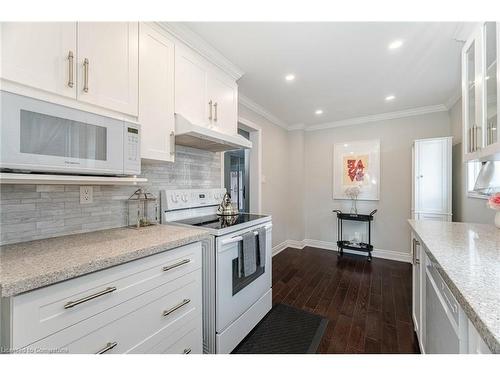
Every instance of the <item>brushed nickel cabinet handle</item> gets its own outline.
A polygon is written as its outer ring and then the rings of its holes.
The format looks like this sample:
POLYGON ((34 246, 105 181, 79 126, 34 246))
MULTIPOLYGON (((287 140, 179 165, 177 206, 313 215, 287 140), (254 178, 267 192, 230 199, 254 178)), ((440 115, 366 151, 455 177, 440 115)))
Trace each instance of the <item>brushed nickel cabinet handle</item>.
POLYGON ((170 155, 175 155, 175 132, 173 131, 171 131, 170 136, 170 155))
POLYGON ((469 153, 472 152, 472 128, 468 128, 468 151, 469 153))
POLYGON ((75 87, 74 86, 74 73, 73 69, 74 59, 74 55, 72 51, 69 51, 68 56, 69 71, 68 86, 71 88, 75 87))
POLYGON ((105 347, 104 347, 95 353, 96 354, 103 354, 111 350, 115 347, 117 346, 117 342, 108 342, 105 347))
POLYGON ((87 302, 91 300, 110 293, 116 291, 117 287, 109 287, 104 290, 88 296, 82 298, 75 301, 71 301, 67 302, 64 306, 65 310, 76 306, 83 303, 87 302))
POLYGON ((190 354, 192 350, 190 349, 192 348, 186 348, 185 350, 184 348, 183 354, 190 354))
POLYGON ((212 120, 213 116, 212 100, 210 100, 208 104, 209 104, 209 120, 212 120))
POLYGON ((412 255, 413 260, 413 264, 420 264, 420 260, 417 257, 417 251, 416 253, 417 248, 420 244, 420 242, 415 238, 413 238, 413 247, 412 245, 413 251, 413 257, 412 255))
POLYGON ((174 264, 166 266, 163 267, 163 271, 168 271, 177 267, 181 266, 190 262, 190 259, 185 259, 183 260, 178 262, 174 264))
POLYGON ((84 85, 83 90, 84 92, 88 92, 89 90, 89 86, 88 82, 89 76, 89 62, 88 58, 85 58, 84 61, 83 65, 84 71, 84 85))
POLYGON ((216 101, 214 104, 214 108, 215 112, 214 121, 217 122, 218 118, 218 104, 216 101))
POLYGON ((165 316, 167 316, 184 306, 190 303, 190 299, 184 299, 182 302, 175 306, 169 309, 164 311, 162 315, 165 316))
POLYGON ((416 240, 417 239, 413 238, 412 243, 412 264, 415 264, 416 248, 416 240))

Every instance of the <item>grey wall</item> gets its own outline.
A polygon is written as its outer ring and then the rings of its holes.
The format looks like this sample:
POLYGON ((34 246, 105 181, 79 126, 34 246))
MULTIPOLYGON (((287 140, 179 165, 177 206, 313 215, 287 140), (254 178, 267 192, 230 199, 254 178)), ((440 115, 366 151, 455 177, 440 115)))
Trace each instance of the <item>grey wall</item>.
POLYGON ((466 180, 467 176, 466 169, 466 165, 463 161, 462 124, 462 104, 460 99, 450 110, 449 114, 453 137, 453 195, 452 199, 453 213, 453 220, 463 222, 485 223, 489 224, 493 223, 494 219, 495 211, 488 208, 485 199, 468 197, 466 189, 466 180))
POLYGON ((288 170, 287 205, 289 213, 287 217, 287 239, 301 241, 305 238, 305 222, 304 191, 305 185, 304 176, 305 168, 304 150, 305 142, 304 144, 305 131, 292 131, 288 133, 288 170))
MULTIPOLYGON (((79 186, 69 185, 0 185, 0 244, 26 241, 69 234, 119 227, 127 225, 127 206, 126 201, 137 188, 136 186, 94 186, 93 203, 81 205, 79 201, 79 186)), ((221 183, 220 154, 178 146, 175 163, 164 163, 143 161, 141 176, 149 179, 144 186, 157 196, 160 189, 193 188, 219 188, 221 183)))
POLYGON ((336 242, 336 218, 332 211, 334 209, 349 210, 351 201, 334 200, 332 183, 333 177, 333 144, 361 140, 380 139, 381 149, 381 188, 379 201, 364 201, 359 203, 358 208, 360 212, 369 212, 374 209, 378 209, 374 225, 374 246, 378 249, 409 253, 409 228, 406 220, 410 218, 411 200, 411 155, 412 143, 414 139, 448 136, 452 134, 447 111, 431 114, 316 131, 305 133, 305 146, 304 150, 305 160, 305 237, 309 239, 331 242, 336 242))

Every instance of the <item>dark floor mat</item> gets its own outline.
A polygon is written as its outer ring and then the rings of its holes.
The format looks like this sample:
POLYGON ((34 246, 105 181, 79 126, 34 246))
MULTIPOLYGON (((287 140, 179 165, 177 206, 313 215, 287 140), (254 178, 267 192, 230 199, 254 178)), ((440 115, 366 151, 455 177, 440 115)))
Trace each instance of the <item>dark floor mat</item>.
POLYGON ((277 304, 271 310, 238 346, 233 352, 233 354, 302 354, 315 353, 327 326, 328 320, 320 316, 283 304, 277 304))

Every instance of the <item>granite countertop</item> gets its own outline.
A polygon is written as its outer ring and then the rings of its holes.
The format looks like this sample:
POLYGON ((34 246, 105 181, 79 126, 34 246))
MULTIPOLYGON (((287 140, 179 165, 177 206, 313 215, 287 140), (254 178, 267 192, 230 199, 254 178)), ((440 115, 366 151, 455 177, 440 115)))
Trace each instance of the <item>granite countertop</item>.
POLYGON ((208 234, 205 230, 169 225, 158 225, 139 229, 120 228, 59 237, 1 246, 0 251, 0 289, 2 297, 8 297, 110 267, 181 246, 207 238, 208 234))
POLYGON ((429 221, 409 220, 410 225, 428 250, 434 262, 438 263, 438 270, 449 287, 485 342, 493 353, 500 353, 500 230, 491 225, 429 221))

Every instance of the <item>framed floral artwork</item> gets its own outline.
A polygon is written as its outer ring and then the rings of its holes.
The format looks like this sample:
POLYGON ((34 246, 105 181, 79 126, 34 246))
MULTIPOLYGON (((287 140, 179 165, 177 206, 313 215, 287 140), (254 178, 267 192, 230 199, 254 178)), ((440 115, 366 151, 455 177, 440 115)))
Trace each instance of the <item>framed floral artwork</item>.
POLYGON ((379 200, 380 188, 380 140, 366 140, 334 144, 333 167, 333 199, 352 199, 352 193, 354 187, 358 193, 357 200, 379 200))

